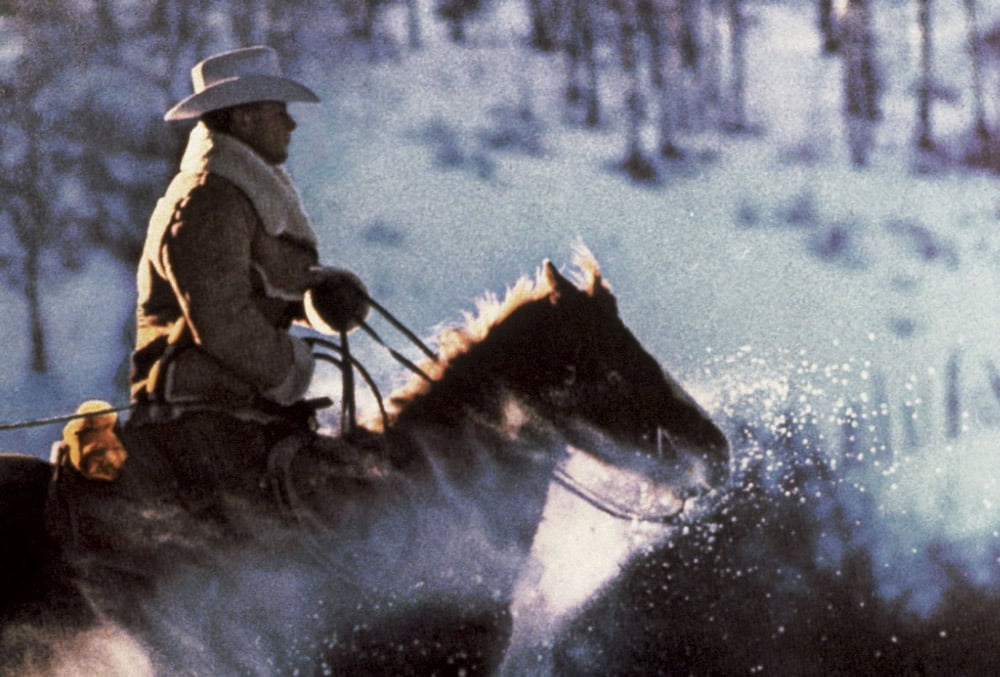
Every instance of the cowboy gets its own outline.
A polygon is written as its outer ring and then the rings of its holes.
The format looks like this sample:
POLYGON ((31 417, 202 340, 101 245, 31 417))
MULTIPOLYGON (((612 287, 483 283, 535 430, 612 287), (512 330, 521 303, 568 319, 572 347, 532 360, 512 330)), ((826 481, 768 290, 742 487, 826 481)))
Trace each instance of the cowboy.
POLYGON ((152 214, 138 271, 137 342, 132 358, 132 394, 135 407, 128 429, 154 444, 181 483, 207 473, 226 478, 241 476, 240 464, 265 464, 268 449, 291 429, 308 427, 313 412, 301 404, 315 366, 307 344, 289 332, 292 322, 305 321, 303 301, 307 291, 320 285, 338 298, 344 314, 330 323, 350 329, 368 313, 367 295, 359 279, 347 271, 322 267, 318 263, 317 237, 284 165, 295 124, 286 107, 289 102, 319 102, 309 88, 283 76, 274 49, 257 46, 216 54, 192 68, 193 93, 166 112, 165 121, 195 120, 179 170, 152 214))

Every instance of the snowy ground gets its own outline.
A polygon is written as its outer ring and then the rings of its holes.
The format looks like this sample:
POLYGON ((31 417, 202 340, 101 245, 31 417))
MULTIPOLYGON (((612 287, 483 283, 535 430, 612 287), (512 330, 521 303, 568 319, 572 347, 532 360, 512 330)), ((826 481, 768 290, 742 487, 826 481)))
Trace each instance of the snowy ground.
MULTIPOLYGON (((357 270, 376 297, 427 337, 439 322, 457 319, 485 291, 499 292, 548 258, 567 265, 574 241, 582 240, 595 252, 618 298, 623 318, 650 352, 721 417, 734 392, 760 392, 758 417, 779 414, 790 398, 833 428, 846 402, 864 406, 884 391, 896 439, 902 439, 903 405, 918 410, 916 447, 898 449, 899 478, 883 497, 886 522, 901 551, 938 532, 963 543, 997 537, 999 406, 988 379, 988 360, 1000 361, 1000 255, 998 178, 955 171, 917 177, 909 170, 912 108, 908 93, 917 55, 905 27, 911 9, 878 6, 885 60, 894 73, 873 166, 861 172, 849 169, 840 136, 838 63, 818 61, 812 9, 754 5, 749 108, 760 135, 734 138, 705 133, 686 139, 702 160, 671 169, 662 187, 637 187, 609 169, 625 148, 618 124, 591 133, 563 126, 559 106, 561 61, 519 49, 524 27, 515 20, 478 36, 486 45, 462 48, 443 43, 399 61, 316 63, 308 77, 326 103, 292 110, 300 125, 293 142, 291 167, 321 234, 325 261, 357 270), (498 124, 490 109, 524 102, 542 122, 542 156, 486 150, 479 136, 498 124), (966 434, 955 440, 944 440, 944 372, 957 354, 966 434), (944 491, 958 497, 945 520, 938 500, 944 491)), ((71 411, 80 400, 98 395, 120 403, 126 396, 108 380, 127 353, 121 329, 132 302, 131 274, 96 256, 82 274, 58 281, 45 302, 57 372, 47 379, 26 378, 25 314, 16 296, 0 295, 5 357, 0 373, 0 417, 7 420, 71 411)), ((970 123, 967 91, 956 104, 937 106, 939 130, 952 138, 970 123)), ((0 437, 0 447, 44 454, 54 430, 0 437)), ((961 50, 953 51, 941 63, 942 76, 957 86, 968 81, 961 50)), ((400 375, 391 362, 374 352, 368 358, 385 387, 400 375)), ((620 547, 601 571, 581 578, 591 588, 612 572, 620 547)), ((582 600, 568 597, 551 605, 567 609, 582 600)), ((597 537, 583 526, 570 540, 597 537)), ((317 391, 335 387, 334 373, 317 391)), ((568 595, 568 581, 554 585, 568 595)))

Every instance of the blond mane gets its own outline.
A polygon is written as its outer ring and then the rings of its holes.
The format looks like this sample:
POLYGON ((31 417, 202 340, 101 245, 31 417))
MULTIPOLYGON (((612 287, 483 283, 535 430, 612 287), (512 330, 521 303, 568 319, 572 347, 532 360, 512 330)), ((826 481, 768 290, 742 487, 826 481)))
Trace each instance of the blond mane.
MULTIPOLYGON (((502 322, 521 306, 546 297, 554 291, 553 284, 546 272, 544 263, 533 276, 524 276, 507 289, 502 299, 490 291, 475 300, 475 312, 464 312, 459 324, 444 327, 433 342, 437 349, 438 361, 426 359, 418 365, 435 382, 442 377, 452 360, 468 351, 474 346, 483 341, 493 328, 502 322)), ((601 276, 598 262, 590 250, 582 242, 573 246, 572 268, 567 274, 569 279, 581 289, 591 291, 598 285, 609 288, 601 276)), ((393 392, 389 399, 393 409, 397 411, 404 405, 429 389, 430 384, 422 378, 412 378, 407 384, 393 392)))

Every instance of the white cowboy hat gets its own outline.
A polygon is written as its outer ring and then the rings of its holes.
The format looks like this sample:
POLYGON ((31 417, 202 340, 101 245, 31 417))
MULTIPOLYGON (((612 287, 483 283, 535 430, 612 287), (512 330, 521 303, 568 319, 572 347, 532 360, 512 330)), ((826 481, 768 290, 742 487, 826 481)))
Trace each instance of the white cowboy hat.
POLYGON ((255 46, 223 52, 209 57, 192 67, 192 78, 194 93, 179 102, 165 114, 164 121, 176 121, 196 118, 207 112, 237 105, 261 101, 304 102, 318 102, 319 98, 308 88, 283 76, 279 65, 277 53, 272 48, 264 46, 255 46))

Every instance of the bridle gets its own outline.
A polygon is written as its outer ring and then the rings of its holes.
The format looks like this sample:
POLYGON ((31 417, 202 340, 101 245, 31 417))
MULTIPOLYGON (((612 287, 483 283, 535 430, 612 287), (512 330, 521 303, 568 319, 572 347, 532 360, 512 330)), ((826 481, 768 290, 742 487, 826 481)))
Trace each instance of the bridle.
POLYGON ((553 474, 554 480, 561 486, 596 509, 618 519, 633 522, 643 522, 670 526, 678 524, 684 518, 685 502, 681 501, 681 507, 675 512, 659 517, 652 518, 641 514, 634 510, 611 499, 589 489, 560 467, 556 467, 553 474))
MULTIPOLYGON (((370 374, 358 360, 352 356, 348 339, 348 331, 343 330, 339 332, 339 344, 324 338, 308 337, 302 339, 312 348, 320 347, 331 351, 339 356, 314 351, 314 358, 333 364, 341 370, 342 378, 342 397, 341 428, 342 434, 349 434, 356 429, 356 404, 354 373, 356 369, 376 399, 384 428, 388 428, 388 416, 381 393, 370 374)), ((419 337, 388 310, 369 295, 361 291, 370 307, 379 314, 433 362, 437 362, 440 358, 419 337)), ((428 382, 433 380, 412 361, 388 345, 382 338, 364 319, 355 318, 358 327, 362 330, 375 342, 386 350, 393 359, 410 371, 428 382)))
MULTIPOLYGON (((320 352, 315 354, 316 358, 336 365, 343 373, 343 399, 341 409, 341 432, 348 435, 356 426, 356 411, 353 373, 356 369, 374 396, 382 419, 383 429, 389 429, 388 417, 382 395, 370 373, 351 353, 347 333, 341 331, 339 344, 327 339, 311 337, 305 339, 311 346, 332 351, 340 357, 320 352)), ((676 512, 653 518, 643 515, 627 506, 588 488, 564 469, 557 466, 552 474, 555 482, 571 493, 607 515, 631 522, 643 522, 666 525, 677 524, 684 516, 684 500, 676 512)), ((383 306, 366 294, 369 305, 431 360, 437 363, 438 355, 432 350, 412 331, 383 306)), ((376 343, 384 348, 392 358, 412 372, 429 383, 433 379, 417 365, 387 344, 378 333, 365 320, 359 320, 357 326, 376 343)), ((662 456, 662 437, 656 442, 662 456)))
MULTIPOLYGON (((352 356, 346 331, 340 331, 339 344, 323 338, 311 337, 304 339, 313 348, 323 348, 336 353, 339 357, 324 352, 314 352, 315 358, 331 363, 342 370, 342 397, 341 428, 342 434, 349 434, 356 428, 356 412, 354 370, 358 372, 375 398, 382 420, 384 430, 389 428, 388 416, 381 393, 370 374, 360 362, 352 356)), ((552 474, 555 482, 596 509, 615 518, 632 522, 642 522, 674 526, 684 518, 685 501, 681 500, 680 508, 669 514, 652 518, 638 512, 585 486, 564 469, 557 466, 552 474)), ((370 306, 434 363, 440 359, 418 336, 383 306, 366 294, 364 295, 370 306)), ((388 345, 382 338, 365 320, 357 319, 357 326, 388 352, 393 359, 410 371, 428 382, 432 381, 431 377, 413 362, 388 345)), ((658 446, 662 456, 662 438, 658 436, 658 446)))

